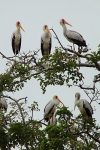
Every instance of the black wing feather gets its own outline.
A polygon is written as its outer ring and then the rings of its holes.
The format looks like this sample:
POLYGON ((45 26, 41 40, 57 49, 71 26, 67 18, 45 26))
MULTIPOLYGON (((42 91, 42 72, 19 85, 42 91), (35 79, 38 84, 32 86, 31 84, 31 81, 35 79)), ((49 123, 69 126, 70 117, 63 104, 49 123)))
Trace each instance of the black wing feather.
POLYGON ((51 45, 52 42, 50 37, 49 48, 49 56, 51 52, 52 43, 51 45))
POLYGON ((15 35, 13 33, 12 42, 12 48, 14 55, 15 53, 15 42, 14 44, 15 39, 15 35))
MULTIPOLYGON (((18 51, 19 54, 21 47, 21 38, 20 36, 20 41, 18 51)), ((17 55, 17 54, 16 53, 16 55, 17 55)))
POLYGON ((92 118, 92 115, 89 109, 86 107, 84 102, 83 101, 83 106, 85 110, 87 115, 89 115, 87 116, 92 118))
POLYGON ((12 49, 14 54, 16 55, 20 52, 21 46, 21 36, 20 39, 19 45, 16 45, 15 42, 15 34, 13 34, 12 41, 12 49))
MULTIPOLYGON (((55 106, 55 103, 53 106, 49 111, 45 118, 44 117, 45 121, 47 121, 48 123, 49 119, 48 114, 50 114, 55 106)), ((45 110, 44 109, 44 111, 45 111, 45 110)), ((54 113, 53 112, 53 114, 54 114, 54 113)))
POLYGON ((75 37, 71 37, 71 40, 67 34, 66 33, 67 39, 68 39, 79 46, 87 46, 86 43, 86 42, 81 34, 75 31, 71 30, 68 30, 73 33, 77 33, 83 40, 81 41, 77 39, 73 38, 75 37))
POLYGON ((41 49, 42 57, 44 55, 43 46, 43 41, 41 37, 41 49))

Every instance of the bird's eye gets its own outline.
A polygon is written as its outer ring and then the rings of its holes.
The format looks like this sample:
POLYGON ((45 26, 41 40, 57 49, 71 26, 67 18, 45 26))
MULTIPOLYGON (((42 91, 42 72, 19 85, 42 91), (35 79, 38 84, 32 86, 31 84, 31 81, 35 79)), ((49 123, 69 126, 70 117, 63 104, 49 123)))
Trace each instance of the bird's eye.
POLYGON ((63 24, 64 23, 64 19, 62 19, 63 24))
POLYGON ((47 25, 45 25, 44 27, 46 30, 47 26, 47 25))
POLYGON ((18 20, 17 24, 19 25, 20 23, 18 20))
POLYGON ((56 96, 56 100, 58 97, 59 96, 56 96))

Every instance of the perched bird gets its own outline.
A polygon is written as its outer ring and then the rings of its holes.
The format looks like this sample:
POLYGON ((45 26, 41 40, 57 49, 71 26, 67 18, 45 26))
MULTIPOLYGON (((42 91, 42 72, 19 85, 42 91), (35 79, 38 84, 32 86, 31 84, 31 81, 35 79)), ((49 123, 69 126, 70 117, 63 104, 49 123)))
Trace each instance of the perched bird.
POLYGON ((92 107, 88 101, 84 99, 81 99, 80 101, 80 93, 77 92, 75 95, 75 102, 74 111, 76 106, 78 107, 80 111, 83 116, 88 118, 89 117, 93 118, 92 117, 93 111, 92 107))
POLYGON ((52 117, 52 118, 49 119, 48 125, 55 125, 57 122, 55 113, 56 115, 56 113, 55 111, 52 117))
POLYGON ((44 33, 42 34, 41 39, 41 50, 42 56, 47 55, 49 55, 51 52, 52 40, 52 36, 50 31, 47 25, 44 25, 43 28, 44 33))
POLYGON ((17 28, 13 33, 11 41, 13 53, 16 55, 19 54, 21 46, 21 34, 20 29, 21 29, 25 32, 21 25, 22 24, 18 21, 17 23, 16 21, 16 26, 17 28))
POLYGON ((3 94, 4 93, 0 92, 0 109, 4 109, 6 113, 8 106, 8 105, 5 98, 4 99, 3 94))
POLYGON ((67 22, 63 19, 60 20, 60 25, 62 26, 63 30, 63 34, 64 36, 68 41, 73 43, 73 49, 75 50, 74 44, 78 45, 78 49, 80 46, 82 49, 82 46, 87 47, 86 42, 83 37, 82 35, 75 31, 69 30, 67 30, 67 28, 65 24, 70 25, 68 26, 73 26, 67 22))
POLYGON ((44 111, 44 120, 48 122, 51 122, 52 125, 55 120, 53 122, 53 118, 55 118, 55 116, 53 117, 54 114, 56 109, 56 106, 60 104, 58 103, 62 103, 63 104, 59 98, 57 98, 59 97, 55 95, 54 97, 53 95, 53 99, 49 101, 47 105, 45 106, 44 111), (51 119, 52 117, 52 121, 51 119))

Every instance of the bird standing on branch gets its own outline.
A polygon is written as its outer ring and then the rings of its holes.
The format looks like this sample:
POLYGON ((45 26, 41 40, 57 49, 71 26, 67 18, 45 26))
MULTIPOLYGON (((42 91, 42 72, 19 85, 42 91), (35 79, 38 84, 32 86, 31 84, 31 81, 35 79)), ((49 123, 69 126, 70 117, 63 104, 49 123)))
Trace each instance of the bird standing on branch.
POLYGON ((55 124, 53 123, 55 120, 53 120, 54 117, 53 117, 54 113, 55 113, 56 107, 57 105, 59 105, 59 103, 62 103, 64 105, 58 97, 58 96, 55 95, 55 96, 53 96, 53 99, 48 102, 48 104, 45 106, 45 108, 44 108, 44 120, 51 123, 50 124, 55 124), (51 120, 52 119, 52 120, 51 120))
POLYGON ((81 113, 84 117, 89 118, 89 117, 92 118, 93 111, 92 107, 88 101, 84 99, 80 99, 80 93, 77 92, 75 95, 75 102, 74 111, 75 109, 76 105, 79 109, 81 113))
POLYGON ((42 56, 46 55, 50 55, 51 51, 52 41, 52 36, 50 31, 47 25, 44 25, 43 28, 44 33, 42 34, 41 39, 41 50, 42 56))
POLYGON ((62 26, 63 30, 63 34, 64 36, 68 41, 73 43, 73 50, 75 50, 74 44, 78 45, 78 49, 80 49, 80 46, 82 50, 82 46, 87 47, 86 42, 83 37, 82 35, 75 31, 69 30, 67 30, 67 28, 65 24, 66 24, 72 27, 72 25, 67 22, 63 19, 60 20, 60 25, 62 26))
POLYGON ((11 43, 12 45, 12 49, 14 54, 15 55, 19 54, 21 46, 21 34, 20 29, 21 29, 25 32, 21 25, 22 24, 18 21, 17 23, 16 21, 16 25, 17 29, 13 32, 11 43))

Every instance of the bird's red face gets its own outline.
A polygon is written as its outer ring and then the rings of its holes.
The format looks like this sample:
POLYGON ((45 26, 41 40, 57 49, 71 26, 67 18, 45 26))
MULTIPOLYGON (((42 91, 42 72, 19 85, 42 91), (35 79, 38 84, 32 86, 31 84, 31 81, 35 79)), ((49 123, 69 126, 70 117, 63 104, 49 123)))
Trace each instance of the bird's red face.
POLYGON ((46 29, 48 33, 49 31, 50 35, 51 33, 47 25, 43 25, 45 26, 43 27, 45 31, 46 29))
POLYGON ((49 27, 46 25, 44 25, 45 30, 47 28, 49 27))
POLYGON ((16 26, 19 27, 25 32, 25 31, 21 25, 22 24, 18 21, 17 23, 16 21, 16 26))
POLYGON ((67 22, 63 19, 62 18, 62 23, 65 24, 66 24, 72 27, 72 25, 67 22))
POLYGON ((19 20, 18 22, 15 23, 19 26, 20 24, 19 20))
POLYGON ((58 99, 58 96, 56 96, 56 99, 58 99))
POLYGON ((55 98, 56 100, 64 105, 61 100, 60 100, 58 96, 55 96, 55 98))
POLYGON ((62 21, 63 25, 65 21, 63 18, 62 21))

